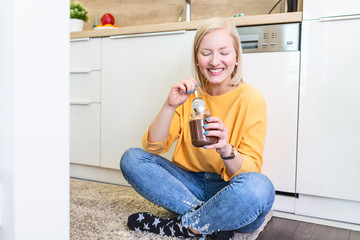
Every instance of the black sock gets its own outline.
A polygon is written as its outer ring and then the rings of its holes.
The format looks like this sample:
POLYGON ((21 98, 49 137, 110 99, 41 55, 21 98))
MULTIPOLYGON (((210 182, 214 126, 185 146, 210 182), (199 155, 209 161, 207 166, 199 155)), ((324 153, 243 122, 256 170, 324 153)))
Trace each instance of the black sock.
POLYGON ((181 237, 186 238, 196 236, 191 231, 183 226, 180 219, 175 217, 169 218, 163 218, 157 217, 151 214, 152 213, 143 212, 141 213, 137 213, 133 214, 128 217, 128 227, 133 230, 138 231, 146 231, 162 235, 173 237, 181 237))
POLYGON ((215 232, 214 239, 215 240, 232 240, 234 236, 234 231, 220 231, 216 233, 215 232))

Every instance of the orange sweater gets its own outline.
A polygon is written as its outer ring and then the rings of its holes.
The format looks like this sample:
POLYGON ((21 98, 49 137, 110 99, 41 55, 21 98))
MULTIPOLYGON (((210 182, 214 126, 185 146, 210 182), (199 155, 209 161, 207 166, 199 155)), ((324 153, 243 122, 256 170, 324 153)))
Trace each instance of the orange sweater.
POLYGON ((250 84, 242 83, 234 90, 219 96, 211 96, 205 93, 198 95, 205 100, 207 110, 208 108, 212 116, 217 116, 222 120, 229 132, 228 139, 231 144, 235 146, 243 158, 243 162, 242 166, 235 174, 231 175, 228 173, 220 156, 215 149, 210 149, 197 148, 192 145, 191 140, 189 124, 190 116, 192 110, 191 106, 192 100, 196 97, 192 93, 185 103, 178 107, 173 117, 168 137, 164 142, 148 143, 148 130, 144 135, 142 143, 145 150, 155 154, 160 154, 168 151, 175 140, 178 140, 175 149, 172 161, 180 167, 188 171, 199 172, 207 172, 218 173, 225 181, 229 181, 232 177, 245 172, 261 172, 261 168, 263 163, 262 155, 264 146, 267 122, 267 117, 265 100, 259 91, 250 84))

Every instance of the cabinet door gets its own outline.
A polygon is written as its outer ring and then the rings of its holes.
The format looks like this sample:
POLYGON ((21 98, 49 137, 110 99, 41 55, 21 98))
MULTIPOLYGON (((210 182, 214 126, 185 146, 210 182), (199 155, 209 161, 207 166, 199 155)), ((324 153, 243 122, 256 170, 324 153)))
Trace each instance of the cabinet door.
POLYGON ((349 40, 354 43, 360 42, 360 32, 353 29, 360 29, 360 20, 348 20, 346 21, 327 22, 311 21, 303 23, 301 68, 299 118, 298 160, 297 189, 299 193, 342 199, 360 201, 360 189, 357 185, 360 181, 360 158, 359 154, 360 144, 360 83, 359 60, 360 45, 356 44, 349 44, 349 40))
POLYGON ((75 163, 89 165, 100 166, 100 104, 96 103, 71 105, 70 110, 70 140, 71 144, 70 151, 70 158, 72 163, 75 163))
POLYGON ((100 68, 101 38, 94 39, 87 38, 85 39, 72 39, 70 45, 70 105, 70 159, 71 163, 85 164, 88 165, 100 166, 100 101, 101 103, 100 94, 100 68))
POLYGON ((121 156, 125 150, 131 147, 142 147, 142 138, 149 125, 160 109, 166 98, 173 83, 184 80, 191 76, 191 52, 194 32, 186 32, 185 34, 139 37, 116 39, 104 38, 102 45, 102 86, 101 93, 102 99, 101 120, 101 166, 104 167, 118 169, 121 156))
POLYGON ((258 53, 254 53, 244 54, 243 61, 244 77, 245 81, 256 87, 263 95, 265 99, 267 108, 268 124, 263 158, 264 160, 263 171, 272 181, 277 191, 281 191, 295 193, 296 155, 297 127, 297 118, 298 96, 300 53, 296 52, 258 53))
POLYGON ((360 14, 360 0, 340 0, 342 1, 336 0, 303 0, 303 20, 313 19, 317 19, 321 17, 327 17, 343 15, 360 14))

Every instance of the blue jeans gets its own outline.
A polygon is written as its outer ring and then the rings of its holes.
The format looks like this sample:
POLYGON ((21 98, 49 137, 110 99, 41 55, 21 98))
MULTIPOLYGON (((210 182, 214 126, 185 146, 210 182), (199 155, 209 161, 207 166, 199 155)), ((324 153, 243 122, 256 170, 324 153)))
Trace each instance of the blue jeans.
POLYGON ((272 183, 265 175, 254 172, 244 173, 234 177, 228 182, 221 179, 221 176, 215 173, 201 172, 189 172, 179 167, 172 162, 158 155, 151 154, 139 148, 131 148, 124 153, 121 159, 120 167, 125 178, 134 189, 141 195, 148 200, 170 211, 181 215, 181 221, 184 226, 189 228, 191 226, 202 234, 211 234, 218 231, 228 231, 232 230, 245 233, 252 232, 259 228, 264 221, 265 217, 272 207, 275 195, 275 191, 272 183))

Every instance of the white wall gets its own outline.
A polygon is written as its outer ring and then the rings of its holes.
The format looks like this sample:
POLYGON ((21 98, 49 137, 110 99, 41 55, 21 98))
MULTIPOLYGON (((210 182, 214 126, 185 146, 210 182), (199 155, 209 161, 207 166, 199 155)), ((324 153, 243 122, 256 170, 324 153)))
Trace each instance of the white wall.
POLYGON ((0 239, 5 240, 44 240, 69 239, 69 88, 69 1, 57 0, 52 1, 42 0, 29 1, 25 0, 0 1, 0 27, 1 31, 0 40, 0 183, 2 187, 0 212, 1 216, 0 239))

